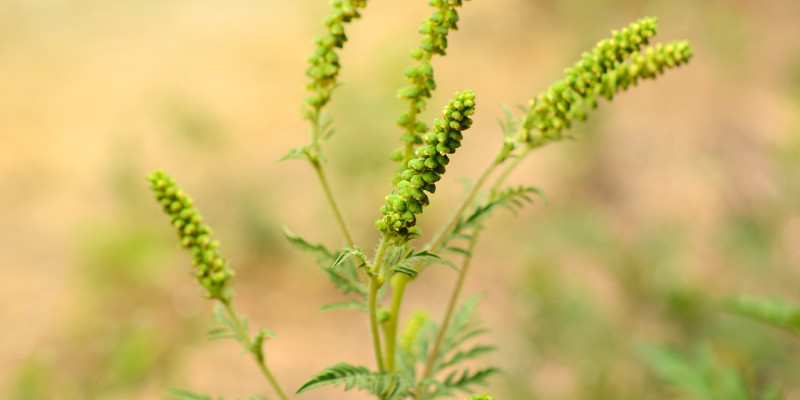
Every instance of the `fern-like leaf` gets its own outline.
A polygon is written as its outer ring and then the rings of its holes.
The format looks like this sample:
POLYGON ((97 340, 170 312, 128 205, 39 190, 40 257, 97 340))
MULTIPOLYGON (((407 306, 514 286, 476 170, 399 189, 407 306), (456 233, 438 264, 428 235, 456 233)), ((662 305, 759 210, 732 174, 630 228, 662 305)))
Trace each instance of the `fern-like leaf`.
POLYGON ((391 276, 397 273, 401 273, 413 278, 420 272, 419 267, 435 264, 440 264, 445 265, 457 270, 457 267, 450 262, 444 259, 437 254, 426 250, 415 252, 413 248, 404 253, 403 257, 389 268, 388 276, 391 276))
MULTIPOLYGON (((213 327, 207 332, 208 339, 210 340, 233 339, 237 341, 242 342, 241 338, 237 332, 236 328, 222 306, 218 304, 216 304, 213 311, 212 320, 213 327)), ((246 320, 242 323, 246 324, 246 320)))
POLYGON ((303 147, 299 147, 297 148, 293 148, 288 151, 285 155, 278 159, 279 162, 284 161, 297 159, 304 160, 310 160, 308 153, 307 148, 303 147))
POLYGON ((329 278, 334 284, 336 288, 340 290, 345 295, 352 293, 358 293, 362 298, 366 298, 367 294, 367 290, 359 279, 356 265, 350 263, 346 263, 336 270, 326 267, 323 270, 329 278))
POLYGON ((410 386, 409 382, 401 378, 399 374, 389 373, 374 372, 362 366, 355 366, 345 363, 339 363, 325 369, 309 381, 302 385, 297 391, 298 394, 312 389, 328 385, 333 385, 337 388, 340 384, 344 384, 344 390, 347 391, 353 388, 367 391, 372 394, 384 398, 391 398, 405 394, 410 386))
POLYGON ((302 252, 311 255, 315 257, 316 262, 334 284, 336 288, 340 290, 346 295, 352 293, 357 293, 362 297, 366 297, 367 292, 358 277, 356 264, 355 265, 342 259, 335 270, 330 266, 339 260, 341 254, 332 251, 321 244, 314 244, 295 234, 288 229, 284 227, 284 234, 291 244, 302 252))
POLYGON ((483 355, 493 351, 497 350, 497 346, 487 345, 477 345, 467 350, 462 350, 458 351, 452 356, 441 364, 440 369, 443 369, 457 364, 483 355))
POLYGON ((523 208, 525 204, 533 203, 533 199, 532 195, 537 195, 546 203, 547 201, 541 189, 531 186, 519 186, 505 189, 494 193, 491 200, 476 206, 471 213, 460 218, 455 225, 451 232, 449 232, 442 245, 443 249, 453 252, 470 254, 467 250, 457 247, 448 245, 451 240, 459 239, 474 240, 473 235, 467 231, 476 229, 478 230, 483 228, 482 222, 491 215, 493 211, 499 207, 505 208, 516 214, 517 210, 523 208))
POLYGON ((345 261, 353 257, 354 257, 363 264, 367 264, 366 256, 361 249, 357 247, 351 248, 345 248, 334 261, 330 268, 335 269, 343 265, 345 261))
POLYGON ((312 255, 316 258, 318 264, 326 266, 330 265, 339 255, 331 251, 321 244, 313 244, 292 232, 285 226, 283 230, 284 235, 294 247, 298 248, 301 252, 312 255))

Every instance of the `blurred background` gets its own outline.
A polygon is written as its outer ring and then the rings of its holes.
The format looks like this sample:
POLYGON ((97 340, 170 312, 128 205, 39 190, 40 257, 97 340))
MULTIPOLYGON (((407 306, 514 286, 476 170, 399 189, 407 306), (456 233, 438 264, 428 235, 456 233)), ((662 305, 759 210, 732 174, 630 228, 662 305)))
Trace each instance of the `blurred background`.
MULTIPOLYGON (((292 250, 281 234, 281 226, 334 248, 342 245, 311 168, 300 161, 276 162, 289 148, 307 144, 306 123, 299 118, 307 56, 329 8, 324 0, 0 0, 0 252, 5 277, 0 284, 0 399, 162 399, 165 388, 184 388, 230 398, 270 392, 251 361, 239 355, 238 343, 205 341, 211 310, 189 274, 189 256, 178 249, 174 233, 148 192, 144 175, 163 167, 195 198, 237 272, 236 306, 258 326, 272 328, 279 336, 265 345, 272 370, 290 392, 323 368, 341 360, 368 365, 373 364, 365 315, 346 311, 317 312, 319 305, 341 297, 309 258, 292 250)), ((499 399, 549 399, 800 398, 800 342, 788 334, 727 313, 719 302, 743 293, 800 302, 800 3, 795 0, 645 0, 474 0, 463 6, 459 31, 450 35, 449 57, 434 59, 439 88, 425 116, 430 121, 455 90, 474 89, 479 103, 475 123, 420 223, 424 232, 434 231, 463 188, 458 179, 474 177, 499 149, 501 104, 523 103, 562 76, 562 71, 597 41, 641 16, 659 16, 659 41, 689 38, 696 52, 690 64, 606 102, 573 130, 576 140, 554 144, 533 153, 510 180, 543 188, 550 203, 536 203, 515 216, 498 211, 481 240, 465 293, 486 292, 480 308, 492 333, 481 340, 501 344, 489 360, 504 370, 488 391, 499 399)), ((367 249, 379 240, 374 225, 394 165, 387 160, 400 132, 393 122, 405 106, 397 97, 421 21, 431 11, 425 3, 374 1, 348 30, 351 40, 341 54, 343 69, 331 109, 338 131, 327 147, 329 177, 357 241, 367 249)), ((424 306, 439 318, 456 275, 448 268, 433 268, 410 286, 404 315, 424 306)), ((341 391, 324 389, 297 396, 302 399, 345 398, 341 391)))

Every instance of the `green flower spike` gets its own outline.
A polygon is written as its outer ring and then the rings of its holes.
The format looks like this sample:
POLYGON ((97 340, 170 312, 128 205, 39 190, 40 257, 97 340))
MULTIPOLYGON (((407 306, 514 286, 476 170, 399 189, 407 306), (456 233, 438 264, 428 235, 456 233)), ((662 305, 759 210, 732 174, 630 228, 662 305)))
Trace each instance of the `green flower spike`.
POLYGON ((613 38, 600 41, 591 52, 585 52, 580 60, 571 68, 565 70, 566 78, 552 85, 549 90, 531 101, 522 121, 522 129, 516 140, 536 146, 562 138, 561 131, 570 128, 572 119, 586 120, 587 111, 597 107, 597 97, 601 96, 611 100, 615 94, 637 84, 639 79, 653 79, 666 69, 676 67, 688 62, 692 55, 692 50, 687 41, 677 41, 664 45, 660 43, 641 52, 641 48, 649 43, 649 39, 656 34, 657 18, 642 18, 620 31, 612 31, 613 38))
POLYGON ((336 81, 340 68, 339 59, 336 49, 342 48, 347 39, 344 29, 344 25, 361 16, 357 9, 366 7, 367 0, 331 0, 331 4, 334 8, 331 14, 324 18, 323 23, 328 27, 328 33, 313 40, 316 46, 314 54, 308 57, 309 67, 305 74, 313 80, 305 86, 314 93, 305 99, 305 104, 313 110, 319 110, 330 100, 331 94, 336 85, 336 81))
POLYGON ((165 213, 169 214, 172 225, 176 228, 182 247, 189 250, 193 257, 192 264, 196 269, 195 275, 201 286, 206 289, 208 297, 226 302, 230 301, 231 295, 229 289, 230 281, 234 274, 227 262, 218 251, 219 242, 211 239, 212 230, 203 220, 198 210, 194 208, 192 199, 176 186, 174 179, 161 170, 157 170, 147 176, 156 199, 162 206, 165 213))
MULTIPOLYGON (((402 172, 406 164, 414 155, 414 147, 423 143, 422 134, 428 131, 429 127, 423 122, 417 120, 417 115, 426 109, 427 103, 436 87, 431 59, 433 55, 445 55, 447 46, 447 36, 450 30, 457 30, 458 15, 457 10, 466 0, 430 0, 429 5, 435 7, 436 11, 426 18, 419 30, 423 36, 418 47, 411 52, 411 56, 418 61, 417 65, 412 66, 405 70, 405 76, 411 85, 399 90, 398 96, 408 102, 409 106, 408 111, 402 114, 397 120, 397 125, 404 129, 404 133, 401 137, 401 141, 405 143, 404 147, 396 149, 392 154, 391 159, 402 163, 397 172, 402 172)), ((401 179, 398 174, 394 180, 395 184, 401 179)))
POLYGON ((476 394, 465 400, 494 400, 494 398, 484 393, 485 394, 479 395, 476 394))
POLYGON ((449 162, 448 154, 452 154, 461 146, 462 132, 471 126, 472 121, 469 117, 475 112, 475 94, 469 90, 462 92, 457 92, 454 97, 444 109, 442 113, 444 120, 435 120, 433 132, 426 133, 423 138, 425 144, 416 149, 416 157, 410 160, 401 175, 402 180, 398 182, 396 193, 386 196, 386 204, 381 207, 383 217, 376 222, 377 228, 386 234, 398 235, 401 241, 407 240, 416 222, 415 214, 420 214, 424 206, 430 204, 426 192, 434 193, 436 188, 435 184, 445 171, 445 167, 449 162))

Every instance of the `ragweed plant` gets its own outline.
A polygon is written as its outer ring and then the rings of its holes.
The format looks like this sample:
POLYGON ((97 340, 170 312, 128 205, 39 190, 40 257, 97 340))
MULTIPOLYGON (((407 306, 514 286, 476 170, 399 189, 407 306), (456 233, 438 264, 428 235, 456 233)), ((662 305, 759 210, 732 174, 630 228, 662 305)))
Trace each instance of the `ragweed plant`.
MULTIPOLYGON (((323 146, 332 131, 331 116, 324 110, 331 100, 341 66, 338 50, 347 43, 346 26, 359 17, 366 0, 332 0, 333 11, 323 21, 327 32, 314 40, 315 47, 307 71, 309 96, 303 101, 301 116, 310 122, 310 144, 291 150, 283 159, 306 160, 316 173, 346 246, 335 251, 285 230, 287 239, 302 251, 312 254, 333 284, 351 299, 326 305, 324 309, 345 308, 367 313, 375 360, 371 367, 342 362, 327 367, 296 390, 296 394, 329 385, 366 391, 380 399, 433 399, 465 393, 473 400, 492 400, 492 396, 475 394, 476 386, 487 385, 487 379, 501 370, 493 366, 469 369, 464 364, 496 349, 490 344, 473 344, 471 340, 485 332, 476 314, 477 296, 460 302, 461 290, 471 264, 474 247, 484 222, 498 207, 519 208, 543 195, 538 188, 530 186, 506 187, 505 180, 532 149, 563 139, 575 120, 584 120, 601 98, 610 100, 617 94, 689 61, 693 52, 686 41, 649 45, 657 30, 656 18, 643 18, 611 34, 565 71, 564 77, 527 103, 516 116, 509 111, 500 124, 505 136, 493 158, 439 230, 420 245, 415 241, 426 237, 416 226, 417 219, 434 196, 436 185, 466 135, 476 111, 476 96, 470 89, 456 93, 430 127, 419 118, 436 87, 432 56, 446 54, 448 34, 457 28, 458 12, 463 0, 429 0, 434 12, 422 23, 420 45, 410 52, 415 63, 404 72, 411 86, 400 89, 398 95, 409 107, 396 121, 402 130, 400 147, 388 157, 400 163, 384 204, 375 213, 381 238, 374 253, 363 250, 352 238, 324 172, 323 146), (444 315, 438 319, 421 310, 413 314, 401 328, 399 318, 406 288, 431 264, 447 264, 459 272, 444 315)), ((246 318, 237 314, 232 305, 233 273, 192 201, 165 172, 158 171, 148 176, 153 192, 178 233, 181 245, 191 253, 194 273, 209 298, 220 303, 216 316, 220 327, 212 331, 213 338, 236 338, 253 358, 279 399, 289 398, 268 369, 263 344, 271 335, 270 330, 261 330, 251 337, 246 318)), ((175 397, 196 399, 209 398, 183 391, 174 391, 175 397)))

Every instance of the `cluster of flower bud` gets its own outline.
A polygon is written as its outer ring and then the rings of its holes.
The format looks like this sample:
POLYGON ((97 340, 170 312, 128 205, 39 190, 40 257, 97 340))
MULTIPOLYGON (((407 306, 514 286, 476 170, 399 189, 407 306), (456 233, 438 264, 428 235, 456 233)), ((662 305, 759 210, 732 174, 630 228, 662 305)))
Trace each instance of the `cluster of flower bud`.
POLYGON ((305 99, 305 104, 314 109, 320 109, 329 101, 332 91, 336 85, 336 81, 340 68, 339 57, 335 49, 342 48, 347 39, 343 25, 361 16, 357 9, 366 7, 367 0, 331 0, 331 4, 334 8, 333 12, 322 20, 328 29, 327 33, 314 39, 316 47, 314 54, 308 57, 309 67, 305 73, 313 80, 305 86, 315 92, 305 99))
POLYGON ((656 18, 642 18, 620 31, 612 31, 613 38, 600 41, 591 52, 585 52, 580 60, 571 68, 565 70, 565 79, 555 83, 546 92, 541 94, 530 102, 528 111, 523 119, 520 141, 535 144, 540 144, 561 138, 561 130, 570 128, 572 119, 586 120, 587 111, 597 107, 597 97, 601 96, 611 100, 615 94, 637 84, 639 79, 651 79, 664 72, 665 68, 671 68, 687 63, 693 53, 687 41, 675 42, 665 45, 661 44, 648 48, 642 53, 641 48, 649 43, 649 39, 656 34, 657 22, 656 18))
POLYGON ((430 203, 426 192, 434 193, 436 189, 435 183, 439 181, 449 161, 448 154, 452 154, 461 146, 462 132, 471 126, 472 120, 468 117, 475 113, 475 95, 471 90, 455 93, 454 99, 443 109, 443 120, 435 119, 433 131, 426 133, 423 137, 424 144, 416 150, 416 157, 410 160, 401 174, 402 179, 397 183, 396 192, 386 196, 386 202, 381 208, 383 217, 376 222, 377 228, 387 234, 393 234, 405 239, 416 224, 416 214, 422 213, 422 208, 430 203))
MULTIPOLYGON (((425 110, 427 103, 436 87, 433 74, 433 68, 430 61, 433 54, 444 55, 447 47, 447 36, 450 30, 457 30, 458 14, 455 8, 462 6, 464 0, 430 0, 429 4, 438 9, 425 19, 419 31, 423 36, 418 47, 411 52, 411 56, 420 63, 405 70, 405 76, 411 85, 399 90, 398 96, 410 102, 410 109, 399 117, 396 122, 405 132, 401 137, 402 142, 417 145, 422 144, 421 135, 430 129, 424 122, 416 121, 416 115, 425 110)), ((392 161, 407 161, 411 155, 410 151, 404 153, 405 147, 392 152, 392 161)))
POLYGON ((417 310, 409 317, 400 336, 400 347, 404 353, 412 355, 412 357, 418 357, 419 355, 418 349, 414 346, 418 341, 418 336, 425 326, 430 320, 428 313, 422 310, 417 310))
POLYGON ((219 242, 211 239, 212 230, 203 220, 198 210, 193 207, 193 200, 179 188, 175 185, 175 181, 163 171, 159 170, 148 175, 146 179, 152 183, 150 187, 157 201, 162 205, 164 212, 168 214, 173 225, 177 231, 182 247, 189 250, 192 256, 192 264, 196 269, 195 275, 199 282, 207 291, 208 297, 223 300, 230 300, 230 295, 228 288, 230 280, 233 276, 233 272, 229 267, 227 261, 223 258, 218 250, 219 242))
POLYGON ((419 49, 412 53, 413 57, 418 59, 422 58, 422 51, 435 54, 444 55, 447 47, 447 35, 450 30, 457 30, 457 23, 459 18, 455 8, 462 6, 464 0, 430 0, 428 4, 439 9, 430 15, 423 23, 419 30, 419 32, 425 35, 421 41, 419 49))

